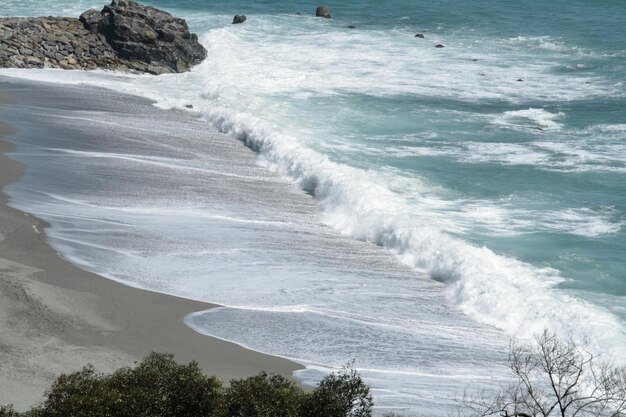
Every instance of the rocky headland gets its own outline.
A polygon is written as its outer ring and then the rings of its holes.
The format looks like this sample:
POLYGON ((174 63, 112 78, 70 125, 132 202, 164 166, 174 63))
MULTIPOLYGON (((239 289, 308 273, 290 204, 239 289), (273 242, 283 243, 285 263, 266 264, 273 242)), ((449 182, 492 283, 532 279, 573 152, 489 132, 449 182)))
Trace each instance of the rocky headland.
POLYGON ((174 17, 166 12, 131 1, 113 0, 111 4, 106 6, 100 11, 93 9, 87 11, 78 18, 62 17, 0 18, 0 68, 52 68, 92 70, 96 68, 157 74, 185 72, 206 58, 207 52, 199 42, 196 34, 191 33, 185 20, 174 17))

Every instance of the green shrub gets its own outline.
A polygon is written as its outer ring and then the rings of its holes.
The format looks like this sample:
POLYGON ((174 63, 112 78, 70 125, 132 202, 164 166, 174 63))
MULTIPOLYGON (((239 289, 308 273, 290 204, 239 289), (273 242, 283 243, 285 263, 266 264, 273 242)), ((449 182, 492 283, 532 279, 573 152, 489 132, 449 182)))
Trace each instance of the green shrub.
POLYGON ((225 405, 221 417, 298 417, 301 404, 305 395, 304 391, 289 380, 277 375, 268 376, 265 372, 247 379, 231 381, 230 387, 226 389, 225 398, 225 405))
POLYGON ((212 414, 221 401, 221 383, 214 377, 207 377, 200 369, 197 362, 193 361, 187 365, 176 364, 171 354, 158 354, 152 353, 134 369, 123 369, 113 374, 108 381, 109 388, 118 390, 122 393, 124 406, 128 411, 124 414, 116 414, 116 416, 165 416, 188 417, 207 416, 212 414))
POLYGON ((354 363, 350 363, 343 368, 340 372, 329 375, 322 380, 319 385, 306 399, 303 403, 303 407, 301 413, 301 417, 370 417, 372 414, 373 400, 368 387, 363 381, 354 367, 354 363))
POLYGON ((152 353, 135 368, 123 368, 108 376, 96 373, 93 368, 89 366, 78 372, 60 377, 54 384, 47 395, 47 399, 43 406, 42 417, 48 417, 144 417, 187 417, 210 416, 218 406, 221 400, 221 383, 214 377, 205 377, 195 361, 183 366, 173 361, 173 355, 152 353))
POLYGON ((117 392, 111 392, 106 388, 101 376, 96 373, 92 366, 87 366, 80 371, 70 374, 63 374, 58 378, 47 393, 47 399, 41 413, 47 417, 59 417, 63 416, 86 417, 93 415, 95 411, 100 415, 110 415, 110 413, 99 412, 108 409, 109 405, 117 402, 116 396, 117 392))
POLYGON ((19 413, 15 412, 12 406, 10 405, 7 405, 0 407, 0 417, 19 417, 19 413))
POLYGON ((307 393, 285 377, 263 373, 256 376, 240 380, 232 380, 229 388, 223 388, 218 379, 204 375, 195 361, 183 366, 175 362, 172 355, 152 353, 134 368, 123 368, 109 375, 96 372, 90 365, 75 373, 61 375, 46 394, 47 398, 42 406, 23 413, 18 413, 10 406, 0 407, 0 417, 371 417, 372 399, 368 389, 352 365, 346 366, 338 373, 327 376, 313 392, 307 393))
POLYGON ((12 405, 7 405, 3 406, 0 406, 0 417, 41 417, 41 409, 37 408, 33 408, 33 409, 26 412, 22 413, 15 411, 12 405))

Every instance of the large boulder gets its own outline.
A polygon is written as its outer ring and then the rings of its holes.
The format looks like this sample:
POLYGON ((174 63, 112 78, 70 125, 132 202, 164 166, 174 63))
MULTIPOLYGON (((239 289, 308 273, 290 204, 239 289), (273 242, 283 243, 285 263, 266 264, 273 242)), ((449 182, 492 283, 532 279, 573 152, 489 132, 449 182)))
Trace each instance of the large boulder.
POLYGON ((86 29, 93 33, 103 36, 108 44, 116 51, 120 58, 132 61, 139 61, 149 65, 154 68, 162 68, 164 72, 185 72, 192 66, 201 62, 207 55, 207 51, 199 42, 196 34, 190 33, 187 23, 182 19, 174 17, 168 13, 133 1, 125 0, 113 0, 111 4, 105 7, 99 13, 92 9, 82 14, 80 19, 86 29))
POLYGON ((332 18, 332 16, 328 7, 329 6, 323 5, 321 5, 317 7, 316 12, 316 16, 319 17, 328 18, 332 18))

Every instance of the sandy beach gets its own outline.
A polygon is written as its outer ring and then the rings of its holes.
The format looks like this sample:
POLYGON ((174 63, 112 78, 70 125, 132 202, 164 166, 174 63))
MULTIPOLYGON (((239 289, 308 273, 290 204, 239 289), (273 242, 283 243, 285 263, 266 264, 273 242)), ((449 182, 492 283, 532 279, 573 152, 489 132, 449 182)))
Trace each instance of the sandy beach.
MULTIPOLYGON (((30 215, 7 206, 8 198, 4 193, 0 195, 0 404, 13 403, 17 409, 24 409, 42 401, 44 392, 60 373, 78 370, 89 362, 99 370, 107 372, 122 366, 131 365, 151 351, 174 353, 179 361, 197 360, 203 369, 226 380, 248 376, 265 371, 290 377, 300 366, 287 360, 257 353, 227 342, 198 334, 183 323, 184 317, 190 313, 210 309, 212 305, 129 287, 77 268, 65 260, 46 243, 45 223, 30 215)), ((0 127, 0 182, 2 188, 19 178, 24 167, 5 155, 14 149, 10 136, 15 130, 5 123, 0 127)), ((0 97, 3 106, 10 106, 15 98, 5 95, 0 97)), ((0 121, 11 122, 0 110, 0 121)), ((29 95, 38 94, 24 85, 29 95)))

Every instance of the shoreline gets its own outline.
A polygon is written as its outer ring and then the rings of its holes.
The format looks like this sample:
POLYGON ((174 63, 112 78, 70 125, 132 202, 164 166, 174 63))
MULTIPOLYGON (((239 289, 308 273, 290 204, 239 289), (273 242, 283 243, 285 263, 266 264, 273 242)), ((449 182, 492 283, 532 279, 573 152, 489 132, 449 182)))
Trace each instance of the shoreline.
MULTIPOLYGON (((252 351, 233 343, 198 333, 186 325, 183 320, 187 315, 219 306, 131 287, 80 269, 61 257, 47 242, 45 231, 48 224, 31 215, 8 206, 9 199, 3 188, 21 177, 24 166, 6 155, 16 148, 9 136, 15 132, 7 123, 0 123, 0 216, 0 364, 0 404, 13 403, 20 411, 43 401, 42 394, 60 374, 78 370, 90 362, 98 371, 110 372, 122 366, 129 366, 152 351, 174 353, 178 362, 196 360, 204 371, 225 380, 249 376, 265 371, 292 378, 293 372, 304 367, 289 360, 252 351)), ((2 97, 0 105, 11 103, 7 97, 2 97)))

